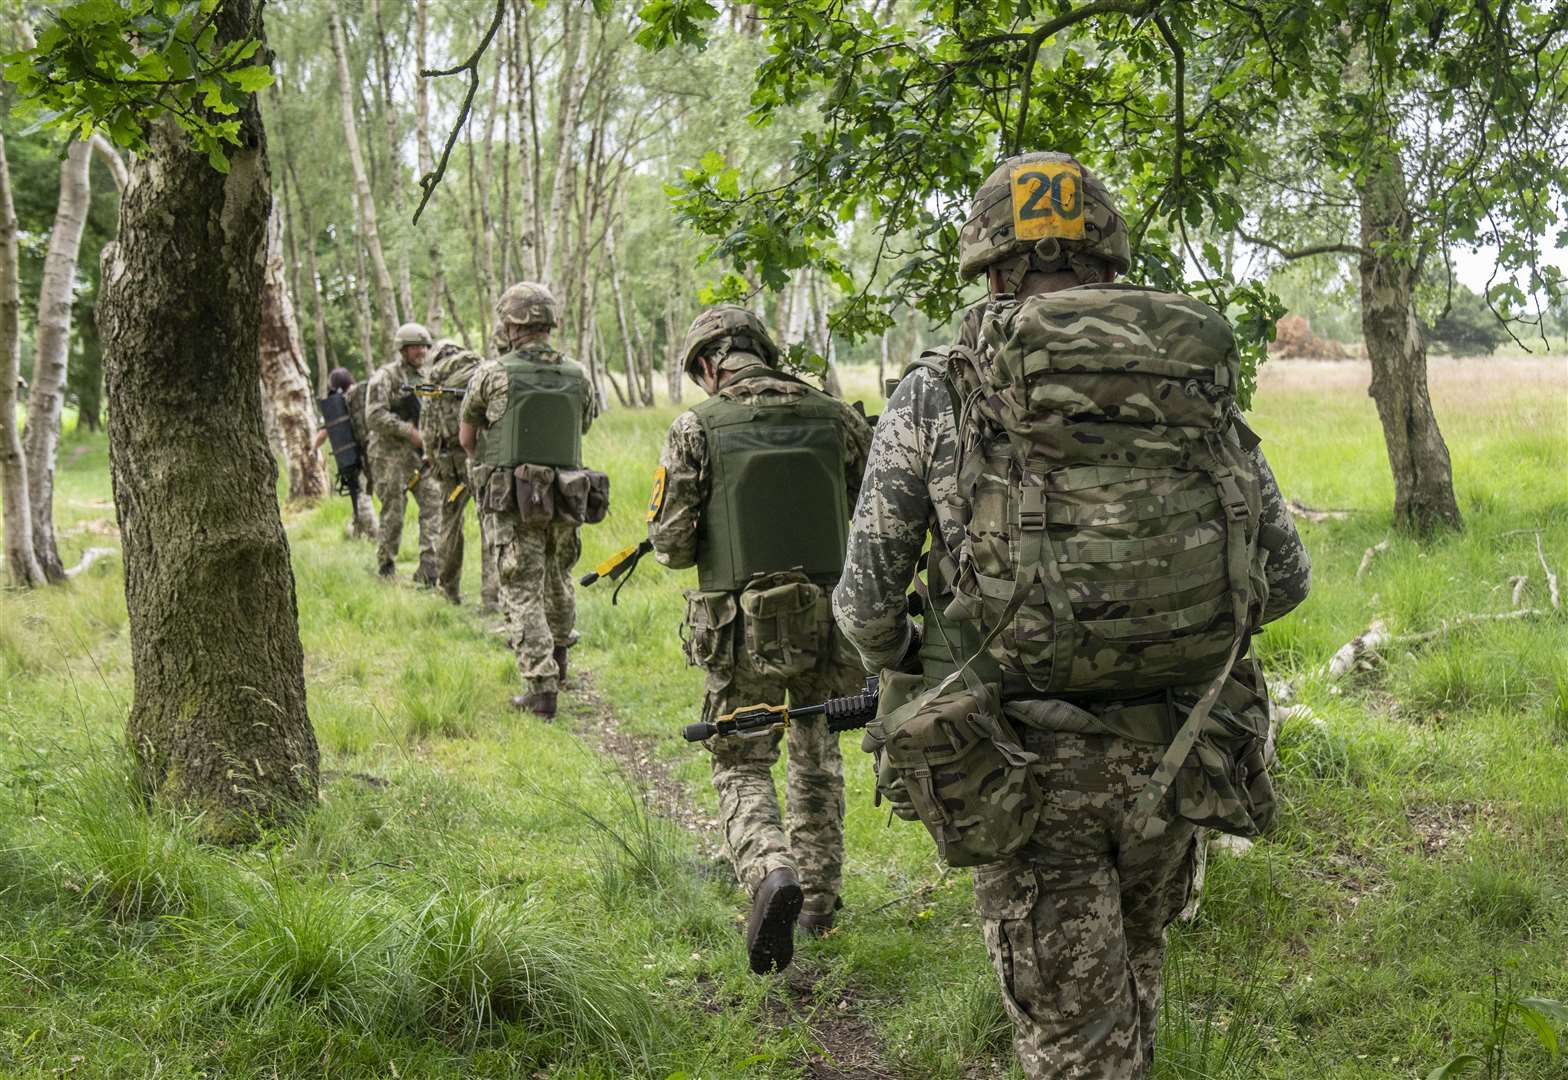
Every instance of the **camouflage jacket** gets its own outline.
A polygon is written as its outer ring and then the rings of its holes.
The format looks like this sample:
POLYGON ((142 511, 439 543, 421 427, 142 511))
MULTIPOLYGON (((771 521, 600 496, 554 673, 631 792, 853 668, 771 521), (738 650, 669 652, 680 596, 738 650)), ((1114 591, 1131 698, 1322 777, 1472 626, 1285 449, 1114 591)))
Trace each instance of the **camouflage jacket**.
POLYGON ((368 448, 370 430, 368 425, 367 406, 367 384, 363 382, 356 382, 345 395, 351 426, 356 442, 363 448, 368 448))
MULTIPOLYGON (((656 515, 649 520, 648 533, 659 563, 677 570, 695 565, 701 511, 709 495, 710 472, 708 450, 701 425, 694 411, 688 410, 678 416, 667 433, 659 462, 664 476, 663 499, 656 515)), ((848 501, 852 508, 858 499, 871 439, 871 430, 865 419, 846 403, 830 398, 840 406, 844 418, 841 425, 848 501)), ((803 392, 801 384, 788 378, 749 378, 733 391, 736 401, 775 400, 781 397, 797 397, 803 392)), ((737 374, 763 364, 758 358, 753 365, 735 369, 737 374)))
POLYGON ((418 427, 415 423, 401 419, 392 410, 393 403, 404 396, 400 388, 403 383, 419 383, 423 378, 421 369, 398 356, 376 370, 370 377, 366 394, 366 413, 370 434, 390 446, 406 446, 412 450, 411 437, 418 427))
MULTIPOLYGON (((957 551, 965 529, 956 516, 957 487, 956 470, 957 435, 950 394, 943 378, 929 369, 917 367, 902 379, 880 416, 866 469, 863 497, 852 519, 845 569, 834 595, 835 618, 841 630, 859 652, 868 671, 894 664, 906 651, 912 631, 905 600, 929 533, 938 529, 949 550, 957 551)), ((1261 552, 1269 590, 1264 622, 1280 618, 1303 601, 1310 585, 1310 562, 1276 482, 1260 451, 1251 451, 1262 483, 1261 552)), ((972 311, 966 315, 960 341, 972 342, 972 311)))

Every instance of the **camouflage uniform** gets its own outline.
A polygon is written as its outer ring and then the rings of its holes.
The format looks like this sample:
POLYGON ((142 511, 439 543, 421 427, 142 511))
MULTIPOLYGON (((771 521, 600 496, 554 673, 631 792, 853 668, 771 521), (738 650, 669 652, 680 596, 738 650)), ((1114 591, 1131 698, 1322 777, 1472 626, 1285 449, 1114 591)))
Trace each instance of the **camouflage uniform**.
MULTIPOLYGON (((741 883, 750 893, 772 871, 787 867, 799 876, 805 896, 803 915, 826 916, 834 910, 841 889, 843 857, 843 769, 837 737, 828 733, 821 717, 789 724, 786 793, 788 827, 782 824, 771 768, 778 760, 781 737, 710 739, 713 779, 718 794, 726 847, 741 883)), ((709 720, 733 709, 759 703, 809 703, 860 690, 864 681, 835 630, 832 647, 821 652, 812 670, 785 680, 761 671, 744 645, 737 593, 730 599, 731 623, 708 633, 708 642, 698 642, 690 607, 683 631, 689 659, 707 670, 702 718, 709 720)), ((709 494, 709 451, 697 415, 688 409, 675 420, 667 436, 660 462, 666 480, 662 505, 648 527, 658 561, 670 568, 686 568, 696 563, 700 514, 709 494)), ((738 401, 769 400, 806 392, 797 380, 757 374, 767 367, 761 357, 730 351, 723 366, 735 375, 748 374, 744 386, 730 389, 738 401)), ((843 455, 849 505, 857 499, 870 436, 868 424, 852 408, 842 406, 843 455)), ((819 601, 828 604, 825 587, 819 601)))
MULTIPOLYGON (((459 603, 464 552, 464 523, 466 510, 473 497, 467 457, 456 439, 457 415, 461 408, 460 399, 436 397, 425 399, 419 422, 431 475, 441 488, 440 525, 436 545, 437 585, 452 603, 459 603)), ((446 343, 436 346, 428 373, 428 381, 438 386, 465 391, 476 358, 467 351, 446 343)), ((485 610, 494 610, 498 603, 494 552, 481 514, 481 602, 485 610)))
MULTIPOLYGON (((1017 1031, 1017 1053, 1029 1077, 1122 1078, 1143 1076, 1152 1059, 1167 925, 1184 905, 1191 879, 1194 828, 1180 821, 1151 841, 1132 834, 1126 826, 1135 794, 1157 765, 1164 748, 1117 737, 1025 728, 1025 748, 1037 753, 1045 808, 1031 844, 1012 859, 978 868, 973 876, 985 938, 1017 1031)), ((950 550, 958 550, 964 531, 952 508, 957 496, 955 424, 949 392, 940 375, 917 367, 900 382, 879 420, 852 528, 845 571, 834 597, 836 619, 871 671, 894 664, 906 653, 911 633, 905 597, 929 532, 939 530, 950 550)), ((1309 583, 1310 563, 1263 455, 1251 452, 1263 481, 1263 532, 1268 549, 1264 569, 1270 588, 1265 621, 1283 616, 1305 597, 1309 583)), ((976 317, 965 318, 966 336, 972 336, 976 317)))
MULTIPOLYGON (((410 439, 417 426, 393 414, 392 403, 403 396, 400 385, 421 382, 422 371, 400 355, 372 373, 366 394, 366 414, 370 432, 368 451, 374 464, 377 495, 381 505, 380 535, 377 550, 378 568, 387 573, 394 567, 401 540, 409 481, 421 469, 422 455, 410 439)), ((419 531, 418 539, 419 563, 415 581, 434 585, 436 565, 435 542, 439 527, 441 490, 439 485, 426 469, 412 490, 418 507, 419 531)))
MULTIPOLYGON (((545 523, 524 522, 516 509, 496 513, 487 509, 481 496, 480 524, 495 552, 497 599, 506 620, 509 643, 516 653, 519 672, 531 693, 557 693, 559 685, 554 649, 570 645, 575 639, 575 592, 569 573, 581 554, 579 527, 559 519, 545 523)), ((499 422, 506 412, 510 386, 507 372, 496 359, 488 359, 474 372, 462 404, 461 421, 481 430, 499 422)), ((475 491, 483 492, 489 483, 511 483, 510 472, 477 464, 470 468, 475 491)), ((513 350, 540 364, 560 364, 564 357, 540 340, 513 350)), ((581 429, 586 435, 597 413, 594 398, 590 391, 585 394, 581 429)))

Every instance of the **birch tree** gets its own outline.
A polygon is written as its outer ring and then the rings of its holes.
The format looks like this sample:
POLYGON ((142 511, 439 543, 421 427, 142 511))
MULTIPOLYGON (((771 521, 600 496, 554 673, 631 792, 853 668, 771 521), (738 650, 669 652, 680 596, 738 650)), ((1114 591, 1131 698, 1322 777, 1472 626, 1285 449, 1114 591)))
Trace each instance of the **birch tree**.
POLYGON ((270 403, 287 464, 289 501, 312 500, 328 494, 326 468, 314 445, 317 428, 314 402, 293 304, 285 279, 280 204, 274 202, 266 230, 266 262, 262 285, 259 337, 260 374, 263 388, 270 403))
POLYGON ((3 506, 4 552, 6 570, 11 584, 25 588, 44 584, 47 580, 34 552, 27 477, 27 464, 17 426, 16 393, 20 380, 20 270, 18 254, 18 230, 4 136, 0 133, 0 502, 3 506))

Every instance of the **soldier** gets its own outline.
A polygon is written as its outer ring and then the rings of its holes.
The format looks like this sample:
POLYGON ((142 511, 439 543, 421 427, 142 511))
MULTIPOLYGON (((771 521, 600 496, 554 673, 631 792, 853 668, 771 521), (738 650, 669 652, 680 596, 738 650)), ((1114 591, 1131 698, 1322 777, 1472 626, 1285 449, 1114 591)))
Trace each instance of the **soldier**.
MULTIPOLYGON (((464 513, 472 497, 466 454, 458 441, 461 400, 482 357, 447 340, 436 344, 428 370, 428 381, 436 388, 422 403, 419 424, 430 472, 441 488, 440 528, 436 546, 437 584, 450 603, 461 603, 460 587, 464 553, 464 513)), ((497 588, 494 578, 494 564, 488 542, 482 542, 481 593, 483 610, 494 611, 497 607, 497 588)))
POLYGON ((581 442, 596 414, 596 400, 584 369, 548 345, 549 332, 558 322, 556 301, 544 284, 524 282, 509 287, 497 303, 497 315, 509 352, 478 365, 461 406, 460 442, 468 456, 482 523, 494 547, 499 599, 526 693, 512 698, 512 705, 546 719, 555 717, 559 687, 567 675, 567 649, 575 642, 575 595, 569 573, 581 552, 577 521, 563 514, 554 493, 556 469, 581 469, 581 442))
POLYGON ((412 491, 419 509, 419 564, 413 579, 418 585, 433 586, 436 581, 435 541, 439 526, 440 488, 422 465, 423 441, 418 425, 420 407, 418 397, 400 387, 422 381, 425 360, 431 341, 428 331, 418 323, 400 325, 394 337, 398 355, 371 375, 366 396, 366 413, 370 430, 369 447, 376 474, 378 498, 381 504, 380 536, 377 549, 378 573, 385 578, 393 577, 402 534, 406 497, 412 491))
POLYGON ((1036 153, 1006 160, 982 185, 960 239, 961 274, 986 277, 993 300, 966 313, 959 345, 911 366, 881 413, 833 607, 868 670, 916 671, 919 679, 884 672, 883 712, 866 741, 883 755, 878 785, 902 818, 920 817, 949 858, 975 867, 976 902, 1025 1073, 1030 1078, 1139 1078, 1152 1068, 1167 925, 1183 907, 1192 877, 1195 822, 1245 832, 1265 827, 1273 805, 1260 750, 1267 727, 1267 692, 1246 651, 1249 634, 1300 604, 1309 586, 1309 564, 1277 486, 1226 387, 1235 367, 1234 339, 1220 314, 1189 298, 1108 284, 1130 266, 1125 224, 1104 186, 1069 155, 1036 153), (957 699, 980 704, 960 719, 987 732, 978 754, 999 766, 990 778, 949 763, 946 776, 908 768, 923 712, 957 699), (905 596, 929 534, 924 636, 909 621, 905 596), (1217 742, 1207 721, 1222 719, 1245 737, 1217 742), (887 694, 903 684, 907 707, 887 694))
MULTIPOLYGON (((688 660, 707 672, 703 719, 759 702, 812 701, 861 689, 861 678, 833 628, 827 592, 840 576, 848 515, 858 496, 871 429, 854 409, 777 369, 779 351, 754 313, 727 304, 702 312, 693 323, 682 346, 686 373, 712 396, 676 418, 667 436, 650 507, 649 538, 660 562, 673 569, 697 565, 699 589, 688 591, 684 632, 688 660)), ((837 740, 819 716, 788 726, 787 830, 782 826, 771 768, 778 758, 780 737, 712 740, 709 746, 728 852, 752 902, 746 933, 750 967, 759 974, 791 962, 796 918, 811 933, 831 929, 839 900, 843 859, 843 771, 837 740)))
MULTIPOLYGON (((329 398, 342 394, 352 448, 352 453, 341 452, 334 444, 334 456, 339 458, 339 478, 351 501, 349 536, 356 539, 375 539, 378 526, 369 490, 374 484, 373 471, 368 458, 368 432, 365 414, 365 386, 355 380, 347 369, 338 366, 328 374, 329 398), (341 462, 350 457, 356 463, 346 468, 341 462)), ((317 432, 312 448, 318 450, 328 438, 331 421, 327 421, 317 432)), ((328 408, 328 401, 322 401, 323 412, 328 408)))

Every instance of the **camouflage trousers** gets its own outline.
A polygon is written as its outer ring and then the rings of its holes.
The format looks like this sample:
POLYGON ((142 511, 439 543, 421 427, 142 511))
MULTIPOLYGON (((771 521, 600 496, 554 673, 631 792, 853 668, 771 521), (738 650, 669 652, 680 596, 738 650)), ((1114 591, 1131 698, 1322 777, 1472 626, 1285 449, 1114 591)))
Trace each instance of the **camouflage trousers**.
POLYGON ((354 500, 349 527, 350 538, 357 539, 375 540, 378 536, 379 525, 371 496, 368 492, 361 491, 354 500))
POLYGON ((1030 730, 1025 734, 1025 747, 1041 756, 1037 767, 1045 806, 1032 841, 1015 857, 974 869, 974 886, 987 949, 1001 984, 1005 1006, 1015 1025, 1015 1049, 1025 1075, 1033 1080, 1139 1080, 1152 1072, 1167 928, 1185 905, 1193 876, 1195 827, 1177 820, 1159 837, 1145 841, 1128 824, 1136 795, 1163 755, 1164 748, 1109 736, 1030 730))
POLYGON ((499 605, 505 617, 509 644, 516 653, 518 670, 528 689, 534 692, 555 692, 560 688, 553 648, 571 644, 575 639, 575 594, 570 572, 581 552, 579 527, 561 522, 523 523, 515 513, 483 515, 494 544, 499 605))
MULTIPOLYGON (((444 595, 454 604, 461 601, 461 580, 465 549, 464 526, 467 506, 473 501, 468 479, 465 474, 461 477, 441 476, 440 526, 436 543, 436 561, 437 583, 444 595)), ((498 605, 498 591, 494 550, 488 534, 486 515, 479 514, 481 540, 481 603, 487 609, 496 609, 498 605)))
MULTIPOLYGON (((718 796, 725 845, 738 879, 749 895, 772 870, 789 867, 799 876, 805 895, 803 913, 824 914, 833 911, 842 887, 844 794, 843 768, 838 735, 829 733, 822 716, 792 722, 787 729, 788 756, 786 782, 787 827, 782 821, 772 769, 778 758, 782 735, 709 740, 713 780, 718 796)), ((703 715, 708 720, 739 707, 765 703, 814 704, 830 696, 857 692, 865 685, 858 667, 833 662, 786 681, 754 672, 743 653, 734 663, 709 668, 703 715)))
POLYGON ((418 466, 417 459, 401 455, 394 458, 378 458, 376 469, 376 491, 380 506, 379 537, 377 547, 378 570, 394 567, 401 543, 407 499, 412 493, 418 508, 418 541, 419 565, 414 579, 421 584, 434 584, 436 572, 436 539, 439 532, 441 489, 433 477, 423 472, 411 493, 407 488, 418 466))

